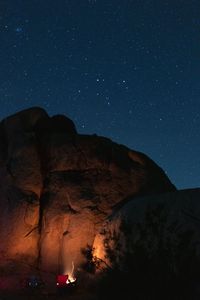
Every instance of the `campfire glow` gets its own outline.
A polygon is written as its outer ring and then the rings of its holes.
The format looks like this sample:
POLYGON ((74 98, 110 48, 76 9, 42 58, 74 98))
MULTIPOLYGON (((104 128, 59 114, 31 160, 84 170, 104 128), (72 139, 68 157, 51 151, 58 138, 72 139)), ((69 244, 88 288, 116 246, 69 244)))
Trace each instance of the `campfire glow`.
POLYGON ((106 255, 104 241, 104 237, 100 234, 96 236, 94 242, 93 246, 94 248, 94 254, 93 252, 94 257, 98 258, 98 259, 106 261, 106 255))
POLYGON ((76 281, 76 279, 74 275, 74 263, 72 260, 72 267, 70 271, 68 270, 66 270, 65 274, 69 275, 68 276, 68 280, 67 278, 66 284, 68 284, 72 283, 76 281))

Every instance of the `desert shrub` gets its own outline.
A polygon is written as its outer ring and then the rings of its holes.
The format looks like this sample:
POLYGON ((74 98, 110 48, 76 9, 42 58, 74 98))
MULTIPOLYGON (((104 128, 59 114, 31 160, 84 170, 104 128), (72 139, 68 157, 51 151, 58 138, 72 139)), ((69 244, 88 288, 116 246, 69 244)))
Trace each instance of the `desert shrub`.
POLYGON ((89 245, 87 245, 87 247, 82 249, 82 253, 85 258, 85 263, 82 264, 82 270, 83 270, 89 273, 94 274, 99 267, 100 263, 100 261, 94 254, 94 252, 95 248, 89 245))
POLYGON ((166 211, 164 205, 159 205, 154 208, 149 208, 146 213, 145 218, 143 223, 130 224, 124 221, 121 224, 118 235, 106 236, 105 245, 107 252, 107 256, 111 262, 112 268, 107 270, 102 277, 98 286, 98 299, 123 299, 146 300, 150 299, 154 300, 158 299, 167 300, 193 300, 200 299, 197 288, 200 280, 200 261, 193 243, 193 238, 194 232, 191 230, 180 231, 178 223, 176 222, 168 224, 166 211), (126 244, 124 248, 119 249, 120 233, 126 237, 126 244), (121 250, 121 255, 120 259, 116 257, 121 250), (112 247, 110 247, 109 239, 112 243, 112 247), (135 237, 133 240, 133 233, 135 237))

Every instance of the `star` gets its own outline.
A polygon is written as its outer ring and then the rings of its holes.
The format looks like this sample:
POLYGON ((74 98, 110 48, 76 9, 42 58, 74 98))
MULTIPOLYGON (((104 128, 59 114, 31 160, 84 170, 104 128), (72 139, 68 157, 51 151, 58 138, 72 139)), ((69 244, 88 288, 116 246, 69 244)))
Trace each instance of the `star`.
POLYGON ((19 34, 23 32, 23 28, 21 27, 16 27, 15 30, 15 32, 19 34))
POLYGON ((151 157, 168 171, 170 178, 179 189, 199 185, 200 177, 198 168, 199 162, 199 132, 200 118, 198 114, 200 110, 200 91, 198 79, 200 44, 193 42, 199 40, 199 0, 191 1, 189 9, 186 1, 182 1, 181 9, 177 12, 176 1, 157 1, 157 7, 150 0, 140 1, 104 1, 92 0, 80 1, 80 6, 75 5, 77 1, 64 0, 56 7, 52 1, 18 1, 6 0, 7 8, 1 11, 0 22, 2 39, 1 48, 0 114, 1 119, 28 106, 40 106, 45 108, 50 115, 65 114, 73 119, 76 117, 77 126, 83 132, 88 134, 95 132, 134 149, 140 150, 151 157), (191 165, 195 166, 193 179, 188 176, 191 165), (41 2, 42 9, 38 9, 36 2, 41 2), (184 165, 181 171, 180 160, 184 165), (181 137, 182 144, 177 140, 181 137))

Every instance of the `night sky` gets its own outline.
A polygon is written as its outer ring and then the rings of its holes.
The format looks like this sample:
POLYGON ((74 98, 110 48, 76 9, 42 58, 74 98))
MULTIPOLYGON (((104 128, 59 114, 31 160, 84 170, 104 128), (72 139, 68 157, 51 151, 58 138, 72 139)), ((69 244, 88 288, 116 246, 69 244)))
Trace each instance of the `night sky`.
POLYGON ((0 0, 0 115, 1 119, 22 109, 34 106, 42 106, 50 115, 62 113, 73 119, 79 132, 106 136, 119 143, 147 154, 165 170, 169 177, 178 188, 200 187, 200 140, 199 136, 200 118, 200 0, 194 0, 154 0, 5 0, 0 0))

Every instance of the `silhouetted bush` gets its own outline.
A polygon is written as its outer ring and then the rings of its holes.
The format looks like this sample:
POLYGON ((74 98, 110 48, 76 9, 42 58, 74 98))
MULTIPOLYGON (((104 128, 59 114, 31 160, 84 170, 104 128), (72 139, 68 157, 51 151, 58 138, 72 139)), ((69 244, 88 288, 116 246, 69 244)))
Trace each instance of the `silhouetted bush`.
POLYGON ((192 230, 180 231, 177 221, 168 225, 166 211, 163 205, 158 205, 156 208, 147 210, 144 222, 131 225, 126 222, 122 222, 119 233, 105 238, 105 244, 107 251, 107 256, 111 262, 113 268, 106 271, 100 281, 97 288, 98 299, 110 299, 157 300, 200 300, 200 294, 197 289, 200 282, 200 263, 195 246, 192 241, 194 233, 192 230), (126 236, 126 245, 120 249, 120 231, 126 236), (109 240, 112 240, 112 247, 110 247, 109 240), (116 256, 122 251, 120 258, 116 256), (136 237, 133 241, 133 232, 136 237))

